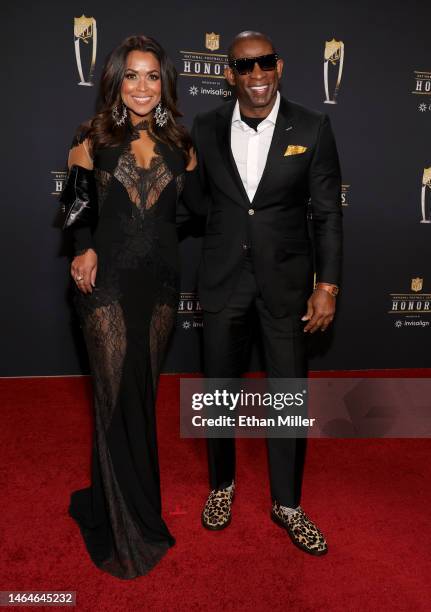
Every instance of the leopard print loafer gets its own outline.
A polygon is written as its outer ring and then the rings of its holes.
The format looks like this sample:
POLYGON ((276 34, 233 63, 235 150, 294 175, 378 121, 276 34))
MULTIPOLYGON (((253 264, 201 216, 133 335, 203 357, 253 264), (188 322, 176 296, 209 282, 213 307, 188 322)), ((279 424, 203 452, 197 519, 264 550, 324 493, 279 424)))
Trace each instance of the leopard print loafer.
POLYGON ((323 535, 308 517, 300 507, 292 514, 289 515, 280 504, 274 502, 271 514, 272 520, 278 525, 286 530, 292 541, 298 548, 312 555, 319 556, 326 554, 328 550, 327 544, 323 535))
POLYGON ((230 486, 225 488, 212 490, 206 502, 202 515, 202 524, 206 529, 213 530, 220 530, 225 528, 231 523, 231 509, 235 488, 234 481, 230 486))

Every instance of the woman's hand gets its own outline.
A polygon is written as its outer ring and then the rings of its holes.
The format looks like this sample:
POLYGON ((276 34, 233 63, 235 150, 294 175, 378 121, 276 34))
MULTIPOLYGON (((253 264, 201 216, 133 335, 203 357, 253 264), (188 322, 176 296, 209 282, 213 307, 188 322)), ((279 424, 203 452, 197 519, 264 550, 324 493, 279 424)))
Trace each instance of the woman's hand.
POLYGON ((195 169, 197 165, 197 158, 195 150, 192 147, 189 151, 189 158, 188 163, 186 167, 186 171, 191 171, 195 169))
POLYGON ((98 260, 96 252, 92 249, 87 249, 84 253, 75 257, 71 264, 71 275, 75 282, 79 290, 85 294, 92 293, 96 278, 97 270, 97 262, 98 260))

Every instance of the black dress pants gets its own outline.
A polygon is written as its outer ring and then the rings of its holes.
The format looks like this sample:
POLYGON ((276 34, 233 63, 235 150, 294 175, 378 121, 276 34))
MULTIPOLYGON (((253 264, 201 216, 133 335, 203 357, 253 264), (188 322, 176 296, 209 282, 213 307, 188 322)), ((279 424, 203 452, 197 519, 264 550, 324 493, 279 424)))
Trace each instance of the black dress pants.
MULTIPOLYGON (((221 311, 214 313, 204 311, 204 369, 206 378, 238 378, 242 375, 249 352, 252 324, 253 307, 256 308, 261 330, 266 370, 268 378, 305 378, 307 373, 306 344, 300 315, 291 315, 280 318, 273 317, 268 310, 258 289, 250 257, 245 257, 244 264, 239 280, 227 304, 221 311)), ((267 443, 270 477, 271 499, 289 507, 295 507, 300 504, 301 488, 306 446, 306 438, 268 438, 267 443)), ((210 484, 212 489, 228 486, 235 478, 235 440, 231 438, 208 439, 208 453, 210 484)))

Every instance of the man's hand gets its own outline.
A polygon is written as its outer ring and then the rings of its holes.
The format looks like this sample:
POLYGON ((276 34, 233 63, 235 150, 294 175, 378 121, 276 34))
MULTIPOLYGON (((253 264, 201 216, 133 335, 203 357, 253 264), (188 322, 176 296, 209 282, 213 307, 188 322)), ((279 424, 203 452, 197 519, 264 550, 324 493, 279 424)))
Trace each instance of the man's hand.
POLYGON ((97 261, 98 261, 96 252, 92 249, 88 249, 82 254, 75 257, 71 264, 71 275, 75 282, 79 290, 85 294, 92 293, 93 288, 95 285, 97 270, 97 261))
POLYGON ((307 313, 302 317, 301 321, 308 321, 307 325, 304 328, 304 332, 314 333, 319 329, 325 331, 335 316, 336 298, 327 291, 323 289, 316 288, 310 297, 307 303, 307 313))

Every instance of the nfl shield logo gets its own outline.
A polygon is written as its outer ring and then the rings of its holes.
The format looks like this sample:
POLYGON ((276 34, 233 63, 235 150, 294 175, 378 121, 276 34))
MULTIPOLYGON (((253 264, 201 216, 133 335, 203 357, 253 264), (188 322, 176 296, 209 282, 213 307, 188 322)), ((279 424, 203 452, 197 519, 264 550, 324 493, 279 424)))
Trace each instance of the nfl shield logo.
POLYGON ((90 39, 93 35, 93 26, 96 20, 92 17, 85 17, 85 14, 80 17, 74 17, 74 33, 75 37, 80 38, 85 42, 88 43, 88 39, 90 39))
POLYGON ((412 279, 411 284, 411 290, 415 292, 418 292, 422 290, 423 284, 423 278, 421 278, 417 277, 417 278, 412 279))
POLYGON ((219 50, 220 35, 213 32, 211 33, 206 33, 205 38, 205 47, 211 51, 219 50))

